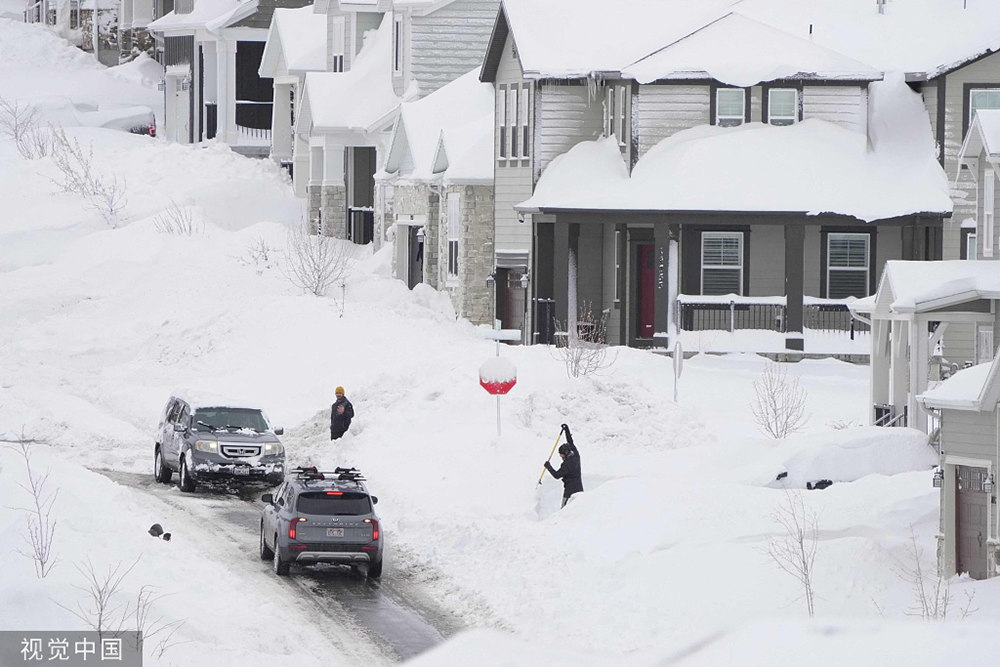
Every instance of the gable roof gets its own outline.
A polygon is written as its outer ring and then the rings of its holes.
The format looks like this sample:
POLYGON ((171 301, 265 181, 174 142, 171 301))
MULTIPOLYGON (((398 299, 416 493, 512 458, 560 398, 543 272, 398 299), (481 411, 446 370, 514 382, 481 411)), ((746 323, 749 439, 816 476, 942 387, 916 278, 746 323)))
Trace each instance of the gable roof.
POLYGON ((806 79, 872 81, 882 79, 882 74, 874 68, 801 38, 737 13, 731 12, 671 44, 625 67, 621 74, 645 84, 660 79, 697 79, 712 78, 735 86, 751 86, 760 82, 781 79, 806 79))
POLYGON ((991 412, 995 410, 1000 399, 1000 349, 991 362, 979 364, 970 368, 960 370, 936 387, 916 397, 923 407, 953 409, 965 411, 976 411, 991 412))
POLYGON ((315 14, 311 5, 299 8, 278 8, 274 10, 258 74, 263 77, 272 78, 289 74, 300 74, 310 71, 323 71, 326 66, 326 23, 325 16, 315 14))
POLYGON ((981 299, 1000 299, 1000 263, 985 261, 951 260, 945 261, 913 261, 891 260, 886 263, 883 273, 882 284, 891 284, 893 300, 889 307, 894 313, 913 313, 926 312, 981 299))
POLYGON ((981 153, 985 151, 987 160, 993 163, 1000 163, 1000 109, 983 109, 977 111, 958 156, 959 163, 974 159, 978 159, 981 153))
MULTIPOLYGON (((242 4, 239 0, 196 0, 192 12, 185 14, 178 14, 173 10, 162 17, 150 23, 147 27, 150 31, 161 32, 177 30, 192 30, 203 27, 221 17, 230 16, 234 12, 239 9, 242 4)), ((256 0, 251 1, 256 8, 256 0)))

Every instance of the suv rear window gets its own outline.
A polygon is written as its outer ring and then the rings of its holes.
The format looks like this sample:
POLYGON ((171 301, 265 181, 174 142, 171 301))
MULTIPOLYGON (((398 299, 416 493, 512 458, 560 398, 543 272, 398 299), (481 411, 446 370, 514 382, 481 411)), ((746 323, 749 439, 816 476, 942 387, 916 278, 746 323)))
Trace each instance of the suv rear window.
POLYGON ((371 513, 372 509, 368 494, 356 492, 343 492, 338 495, 329 495, 335 492, 307 492, 299 495, 297 506, 297 511, 302 514, 324 515, 328 516, 335 515, 359 515, 371 513))
POLYGON ((248 409, 221 407, 217 408, 200 408, 196 411, 192 420, 192 427, 195 431, 204 432, 227 429, 236 430, 247 428, 259 432, 266 431, 268 427, 261 412, 255 409, 248 409))

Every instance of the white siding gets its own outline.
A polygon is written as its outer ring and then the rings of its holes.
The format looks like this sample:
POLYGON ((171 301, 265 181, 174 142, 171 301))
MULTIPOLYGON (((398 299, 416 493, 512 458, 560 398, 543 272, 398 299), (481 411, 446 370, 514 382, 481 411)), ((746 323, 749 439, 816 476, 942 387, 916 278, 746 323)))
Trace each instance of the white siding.
POLYGON ((756 225, 751 227, 749 238, 750 247, 749 272, 750 281, 749 296, 770 296, 783 295, 785 291, 784 246, 784 227, 780 225, 756 225))
POLYGON ((855 131, 866 132, 867 107, 865 91, 861 86, 807 86, 802 89, 803 120, 814 118, 837 123, 855 131))
MULTIPOLYGON (((511 167, 498 165, 495 169, 495 247, 499 250, 526 250, 532 248, 532 224, 518 222, 513 206, 529 199, 533 191, 532 166, 511 167)), ((497 103, 494 108, 498 110, 503 92, 499 86, 523 83, 522 70, 519 61, 513 53, 512 40, 508 37, 497 71, 497 103)), ((495 137, 494 156, 498 156, 499 129, 495 118, 495 137)))
POLYGON ((679 131, 700 125, 710 123, 710 90, 708 86, 664 85, 651 85, 639 86, 638 100, 632 102, 638 106, 638 126, 639 154, 640 158, 655 144, 679 131))
POLYGON ((997 449, 996 418, 995 412, 980 412, 949 410, 942 410, 942 449, 952 455, 992 460, 995 470, 997 449))
POLYGON ((921 93, 931 126, 932 136, 937 143, 937 109, 939 86, 935 83, 924 83, 921 88, 921 93))
POLYGON ((750 93, 751 98, 750 122, 764 122, 763 115, 763 108, 762 104, 763 96, 763 90, 761 86, 752 86, 750 93))
POLYGON ((564 153, 580 142, 597 139, 603 133, 603 98, 591 99, 586 85, 557 85, 545 84, 540 89, 538 99, 540 107, 538 119, 538 135, 535 143, 539 152, 536 163, 539 170, 543 171, 552 159, 564 153))
POLYGON ((426 16, 413 16, 410 28, 410 73, 418 83, 421 95, 425 96, 473 69, 481 65, 498 11, 499 0, 459 0, 426 16))
POLYGON ((945 334, 943 344, 943 353, 950 363, 958 363, 960 367, 967 361, 975 362, 975 325, 968 323, 951 323, 945 334))
POLYGON ((875 284, 877 289, 880 282, 887 260, 896 260, 903 256, 902 227, 879 227, 876 232, 875 244, 876 262, 876 267, 875 284))
POLYGON ((378 29, 384 16, 378 13, 358 12, 352 12, 350 16, 345 45, 345 70, 352 69, 355 57, 362 47, 365 32, 378 29), (353 24, 353 30, 349 28, 353 24))

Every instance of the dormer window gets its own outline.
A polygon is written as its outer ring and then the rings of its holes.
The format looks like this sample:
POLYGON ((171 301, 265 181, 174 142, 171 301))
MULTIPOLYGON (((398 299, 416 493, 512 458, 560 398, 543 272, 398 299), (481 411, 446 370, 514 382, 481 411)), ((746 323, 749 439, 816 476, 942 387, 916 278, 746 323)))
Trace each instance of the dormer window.
POLYGON ((722 127, 735 127, 743 124, 745 119, 745 90, 741 88, 719 88, 716 92, 716 115, 715 124, 722 127))
POLYGON ((607 87, 604 112, 605 120, 605 136, 617 138, 619 146, 625 146, 626 136, 625 126, 628 121, 627 116, 628 89, 624 86, 612 86, 607 87))
POLYGON ((798 118, 798 91, 795 89, 770 89, 768 92, 768 123, 772 125, 781 126, 786 126, 794 124, 798 118))

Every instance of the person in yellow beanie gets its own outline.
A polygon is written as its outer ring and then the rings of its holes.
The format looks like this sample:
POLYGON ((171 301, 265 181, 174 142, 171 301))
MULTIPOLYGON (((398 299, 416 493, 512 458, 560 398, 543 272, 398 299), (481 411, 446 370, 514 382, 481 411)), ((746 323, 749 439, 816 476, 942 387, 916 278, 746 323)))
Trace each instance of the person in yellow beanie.
POLYGON ((335 440, 341 438, 348 430, 355 413, 352 404, 345 396, 344 387, 338 386, 335 391, 336 395, 336 399, 334 403, 331 407, 331 440, 335 440))

